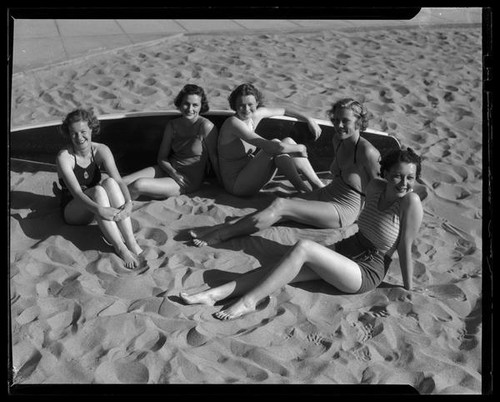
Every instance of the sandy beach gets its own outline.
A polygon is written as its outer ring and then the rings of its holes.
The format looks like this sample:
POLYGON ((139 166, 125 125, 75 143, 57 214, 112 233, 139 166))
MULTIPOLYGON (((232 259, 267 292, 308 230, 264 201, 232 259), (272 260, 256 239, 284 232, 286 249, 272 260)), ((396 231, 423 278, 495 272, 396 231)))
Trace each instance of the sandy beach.
POLYGON ((435 27, 337 32, 333 31, 223 35, 180 35, 14 75, 12 79, 12 127, 62 119, 66 113, 80 106, 93 106, 97 114, 174 109, 173 98, 185 83, 195 83, 205 88, 212 109, 228 109, 227 96, 236 85, 250 80, 264 93, 267 105, 286 106, 325 120, 326 111, 335 100, 351 96, 365 103, 372 115, 369 127, 387 132, 423 156, 423 180, 428 189, 422 226, 413 248, 415 264, 414 285, 428 289, 423 292, 404 291, 397 256, 381 288, 362 295, 345 295, 323 282, 311 282, 285 287, 263 302, 256 314, 225 323, 211 316, 222 307, 186 306, 177 297, 180 291, 198 289, 203 283, 216 284, 257 267, 273 265, 294 242, 307 237, 326 245, 347 234, 292 225, 274 227, 251 236, 234 239, 212 247, 196 248, 189 243, 186 229, 220 223, 229 217, 247 214, 269 203, 278 184, 272 182, 256 197, 240 199, 223 192, 221 188, 205 186, 196 193, 158 201, 135 201, 132 221, 138 242, 145 250, 147 270, 139 274, 127 272, 109 246, 102 241, 97 225, 76 228, 64 225, 52 187, 56 172, 13 162, 10 167, 10 271, 13 384, 408 384, 423 394, 480 394, 482 385, 482 182, 483 177, 481 27, 435 27))

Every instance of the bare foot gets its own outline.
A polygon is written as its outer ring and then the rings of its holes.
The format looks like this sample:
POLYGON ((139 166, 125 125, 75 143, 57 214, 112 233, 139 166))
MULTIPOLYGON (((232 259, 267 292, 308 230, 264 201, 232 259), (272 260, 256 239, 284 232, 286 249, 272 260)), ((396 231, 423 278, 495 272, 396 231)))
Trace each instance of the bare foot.
POLYGON ((179 296, 185 303, 190 305, 195 304, 200 304, 212 306, 216 303, 217 300, 210 295, 208 291, 205 291, 197 293, 190 295, 184 292, 179 292, 179 296))
POLYGON ((215 230, 214 230, 202 237, 196 238, 193 239, 193 244, 198 247, 204 247, 204 246, 217 244, 225 240, 220 237, 219 231, 215 230))
POLYGON ((136 269, 139 264, 139 262, 134 255, 128 248, 124 247, 121 249, 116 250, 118 256, 122 258, 124 262, 125 267, 129 269, 136 269))
POLYGON ((246 303, 240 299, 228 308, 215 313, 214 316, 221 320, 231 320, 239 318, 256 310, 256 304, 246 303))

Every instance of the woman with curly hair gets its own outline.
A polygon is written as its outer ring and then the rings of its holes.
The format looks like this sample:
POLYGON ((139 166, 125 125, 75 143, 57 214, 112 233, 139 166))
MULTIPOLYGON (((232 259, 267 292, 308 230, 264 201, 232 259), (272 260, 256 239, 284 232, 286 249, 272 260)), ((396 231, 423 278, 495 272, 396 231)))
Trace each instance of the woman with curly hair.
POLYGON ((133 199, 143 195, 155 199, 164 199, 169 197, 192 192, 197 190, 204 180, 208 160, 209 160, 217 177, 219 177, 217 154, 217 129, 212 122, 199 114, 209 111, 207 98, 203 89, 199 86, 191 84, 186 84, 174 99, 174 104, 181 113, 181 117, 169 121, 165 128, 157 159, 157 165, 143 169, 124 177, 133 199))
POLYGON ((353 236, 327 247, 310 240, 300 240, 290 249, 276 266, 271 269, 258 268, 239 276, 234 280, 213 288, 192 294, 181 292, 180 296, 185 303, 212 305, 227 298, 239 297, 230 306, 216 313, 214 317, 224 320, 238 318, 255 310, 258 303, 263 299, 287 284, 319 279, 327 282, 342 292, 356 294, 367 292, 379 286, 388 271, 394 252, 398 253, 404 289, 412 290, 413 263, 411 253, 412 244, 416 237, 423 218, 423 211, 419 195, 413 191, 413 187, 421 172, 421 158, 410 149, 392 151, 382 159, 381 165, 382 177, 371 181, 367 188, 366 203, 358 219, 359 231, 353 236))
POLYGON ((72 225, 86 225, 96 219, 99 226, 105 238, 114 248, 118 256, 122 258, 127 268, 135 268, 139 266, 138 255, 143 251, 134 237, 130 217, 132 209, 132 202, 127 186, 123 181, 119 173, 113 156, 108 146, 104 144, 93 142, 92 138, 99 133, 100 123, 91 110, 77 109, 68 114, 63 121, 61 128, 62 133, 69 143, 66 147, 59 151, 56 160, 57 169, 61 190, 61 207, 65 223, 72 225), (109 177, 103 179, 101 172, 101 168, 105 169, 109 177))
POLYGON ((291 198, 277 198, 266 208, 241 218, 237 218, 210 228, 191 229, 190 233, 194 244, 199 247, 218 243, 236 236, 248 235, 269 227, 279 222, 292 221, 318 228, 335 228, 346 227, 354 223, 360 212, 366 186, 370 181, 378 176, 380 153, 371 143, 360 136, 360 132, 366 129, 368 120, 368 113, 363 105, 352 99, 341 99, 332 105, 328 113, 334 127, 333 146, 335 150, 335 157, 330 168, 333 175, 332 181, 325 187, 291 198))
POLYGON ((264 106, 262 93, 251 84, 245 83, 234 89, 228 98, 231 109, 235 111, 235 115, 228 118, 221 127, 218 144, 218 151, 220 170, 223 186, 229 193, 239 196, 248 196, 256 194, 274 175, 278 168, 299 192, 307 192, 311 190, 302 179, 299 172, 303 174, 313 188, 320 188, 324 186, 314 171, 307 158, 307 148, 302 144, 298 144, 291 138, 267 140, 256 133, 255 129, 261 120, 267 117, 285 115, 307 121, 311 131, 317 139, 321 133, 321 128, 314 120, 299 113, 281 108, 269 108, 264 106))

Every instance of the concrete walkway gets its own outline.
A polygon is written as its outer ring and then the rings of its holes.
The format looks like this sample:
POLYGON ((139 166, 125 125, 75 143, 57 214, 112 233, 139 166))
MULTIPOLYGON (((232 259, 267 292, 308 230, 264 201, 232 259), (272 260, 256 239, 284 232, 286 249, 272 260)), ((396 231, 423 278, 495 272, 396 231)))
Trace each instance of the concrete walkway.
POLYGON ((237 19, 101 19, 17 19, 13 21, 13 38, 12 73, 17 73, 69 60, 135 44, 151 41, 178 34, 220 33, 225 34, 233 33, 282 32, 324 30, 339 30, 393 27, 462 24, 482 24, 482 8, 422 8, 418 15, 410 20, 335 20, 331 19, 319 20, 280 19, 276 20, 237 19))

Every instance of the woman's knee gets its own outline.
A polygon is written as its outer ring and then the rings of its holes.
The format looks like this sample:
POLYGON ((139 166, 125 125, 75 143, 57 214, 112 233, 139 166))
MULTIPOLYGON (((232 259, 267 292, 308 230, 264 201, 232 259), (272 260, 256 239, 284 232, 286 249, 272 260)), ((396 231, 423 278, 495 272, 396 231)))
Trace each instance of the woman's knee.
POLYGON ((290 137, 286 137, 280 141, 290 144, 297 144, 295 140, 294 140, 290 137))
POLYGON ((97 203, 100 205, 109 205, 109 198, 107 192, 103 186, 99 185, 96 186, 88 189, 85 193, 97 203))
POLYGON ((293 250, 294 252, 299 254, 304 257, 310 252, 314 249, 317 244, 313 241, 308 239, 301 239, 294 245, 293 250))
POLYGON ((108 177, 101 182, 101 186, 108 192, 113 192, 119 190, 119 186, 118 184, 113 178, 109 177, 108 177))

